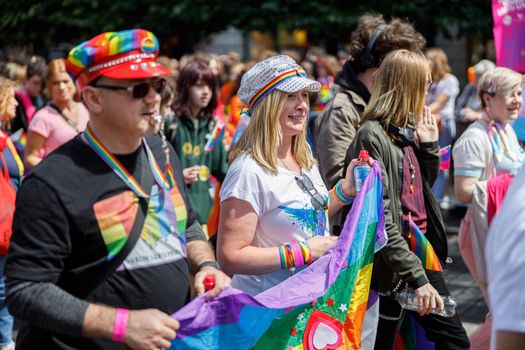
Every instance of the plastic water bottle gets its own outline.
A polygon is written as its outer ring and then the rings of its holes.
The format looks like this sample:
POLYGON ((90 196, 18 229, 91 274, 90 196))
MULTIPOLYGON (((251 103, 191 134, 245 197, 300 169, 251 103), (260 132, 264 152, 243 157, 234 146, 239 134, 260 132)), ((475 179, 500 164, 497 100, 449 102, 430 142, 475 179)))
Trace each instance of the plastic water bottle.
MULTIPOLYGON (((396 299, 404 309, 418 312, 418 302, 417 298, 413 289, 409 288, 405 288, 400 292, 396 292, 394 295, 396 299)), ((453 317, 456 313, 456 309, 457 305, 456 301, 450 296, 442 296, 444 304, 444 309, 440 312, 437 306, 431 313, 447 318, 453 317)))
POLYGON ((354 185, 357 192, 359 192, 366 178, 370 172, 371 168, 368 162, 369 160, 369 153, 365 150, 360 150, 358 161, 354 169, 354 185))

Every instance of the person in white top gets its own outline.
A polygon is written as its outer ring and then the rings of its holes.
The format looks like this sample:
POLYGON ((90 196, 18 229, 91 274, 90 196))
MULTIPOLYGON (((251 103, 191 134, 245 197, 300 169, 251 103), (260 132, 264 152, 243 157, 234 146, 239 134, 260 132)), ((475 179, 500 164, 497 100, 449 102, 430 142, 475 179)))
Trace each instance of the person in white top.
MULTIPOLYGON (((470 125, 456 142, 453 149, 454 167, 454 185, 456 198, 463 204, 468 204, 469 208, 461 223, 458 238, 462 259, 480 288, 488 305, 486 266, 484 253, 488 229, 492 219, 498 211, 511 179, 520 169, 525 160, 525 154, 510 123, 517 118, 522 102, 522 91, 523 75, 507 68, 499 67, 488 71, 479 79, 478 92, 482 107, 482 117, 470 125)), ((489 313, 484 324, 475 332, 470 335, 472 350, 489 349, 491 318, 489 313)))
POLYGON ((525 286, 525 238, 525 222, 522 217, 525 210, 525 172, 523 168, 511 184, 499 214, 495 217, 488 234, 485 254, 488 277, 488 292, 493 320, 491 342, 491 349, 505 350, 516 349, 525 349, 525 294, 523 290, 525 286))
POLYGON ((330 236, 328 218, 345 204, 350 204, 356 194, 352 174, 356 159, 349 168, 345 176, 329 193, 324 185, 306 140, 306 122, 309 110, 308 93, 320 90, 320 84, 307 78, 305 72, 292 58, 283 55, 270 58, 258 63, 243 76, 238 96, 249 109, 251 121, 242 137, 232 149, 230 155, 232 162, 221 189, 221 208, 218 235, 218 258, 222 269, 233 276, 232 285, 252 295, 256 295, 284 280, 324 254, 335 244, 337 237, 330 236))

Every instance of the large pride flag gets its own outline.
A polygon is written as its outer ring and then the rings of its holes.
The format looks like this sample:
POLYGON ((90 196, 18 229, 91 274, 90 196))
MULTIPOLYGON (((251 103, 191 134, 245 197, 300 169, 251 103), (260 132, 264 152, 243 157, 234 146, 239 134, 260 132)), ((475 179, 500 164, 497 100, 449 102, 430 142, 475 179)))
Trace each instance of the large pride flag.
POLYGON ((357 197, 347 218, 341 235, 336 245, 325 255, 303 270, 277 285, 254 297, 232 288, 225 289, 217 298, 207 301, 201 295, 172 316, 180 322, 181 326, 170 349, 235 349, 308 350, 361 349, 361 329, 367 305, 374 253, 384 246, 387 239, 385 232, 380 168, 377 161, 357 197))

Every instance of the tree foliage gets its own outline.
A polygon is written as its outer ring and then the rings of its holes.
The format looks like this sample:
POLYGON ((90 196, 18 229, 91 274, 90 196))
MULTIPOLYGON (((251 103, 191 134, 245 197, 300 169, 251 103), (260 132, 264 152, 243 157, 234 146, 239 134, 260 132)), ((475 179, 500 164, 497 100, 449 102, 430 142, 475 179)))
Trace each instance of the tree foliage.
POLYGON ((368 0, 364 1, 346 0, 263 0, 256 1, 230 0, 50 0, 43 1, 21 0, 0 0, 2 11, 0 15, 0 45, 32 46, 37 52, 61 42, 79 43, 101 32, 138 27, 149 29, 162 39, 176 36, 183 41, 194 40, 203 34, 219 31, 231 25, 244 30, 274 31, 278 28, 295 29, 307 29, 311 40, 319 42, 327 40, 346 42, 359 16, 365 12, 382 13, 387 19, 393 16, 404 18, 415 24, 416 28, 429 38, 439 32, 447 34, 447 27, 456 26, 459 36, 472 32, 485 34, 490 33, 492 26, 490 1, 484 0, 396 0, 368 0))

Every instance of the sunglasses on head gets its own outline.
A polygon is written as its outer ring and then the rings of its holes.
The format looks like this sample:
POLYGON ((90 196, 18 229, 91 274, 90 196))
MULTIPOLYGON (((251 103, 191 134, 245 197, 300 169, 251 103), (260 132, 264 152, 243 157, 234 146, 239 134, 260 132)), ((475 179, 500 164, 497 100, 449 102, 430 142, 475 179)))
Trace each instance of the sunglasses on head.
POLYGON ((125 87, 123 86, 118 86, 98 84, 94 85, 94 87, 112 90, 125 90, 131 93, 132 97, 136 99, 140 99, 143 98, 149 94, 150 88, 153 88, 158 94, 162 94, 164 92, 166 85, 166 79, 157 79, 152 81, 139 83, 137 84, 125 87))
POLYGON ((310 178, 306 174, 302 173, 300 175, 295 177, 296 181, 298 185, 302 190, 310 195, 311 199, 311 203, 313 207, 317 210, 323 210, 323 211, 328 209, 328 203, 326 199, 318 192, 310 178))

